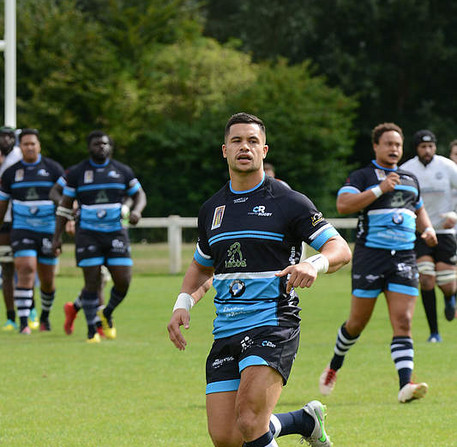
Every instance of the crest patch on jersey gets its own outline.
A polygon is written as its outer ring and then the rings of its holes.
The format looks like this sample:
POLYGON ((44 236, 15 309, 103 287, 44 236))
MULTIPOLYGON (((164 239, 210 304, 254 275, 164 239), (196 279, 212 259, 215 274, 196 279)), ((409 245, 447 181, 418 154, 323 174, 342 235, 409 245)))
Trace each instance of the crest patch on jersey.
POLYGON ((213 217, 211 229, 212 230, 220 227, 222 222, 225 210, 225 205, 216 208, 214 212, 213 217))
POLYGON ((93 171, 91 170, 84 172, 84 183, 91 183, 95 180, 94 179, 93 171))
POLYGON ((313 226, 315 226, 320 222, 324 220, 323 214, 320 212, 318 212, 311 216, 311 222, 313 226))
POLYGON ((15 173, 15 181, 22 181, 24 178, 24 170, 22 169, 18 169, 15 173))
POLYGON ((375 169, 375 172, 378 180, 382 181, 383 180, 387 178, 385 171, 381 169, 375 169))

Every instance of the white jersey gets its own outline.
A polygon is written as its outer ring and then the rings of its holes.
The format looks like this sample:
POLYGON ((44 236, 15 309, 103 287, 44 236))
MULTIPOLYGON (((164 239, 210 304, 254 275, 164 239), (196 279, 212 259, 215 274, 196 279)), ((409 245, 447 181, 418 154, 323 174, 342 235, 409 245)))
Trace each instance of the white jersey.
POLYGON ((457 189, 457 165, 451 160, 445 157, 439 155, 435 155, 429 164, 425 165, 420 161, 418 156, 405 162, 401 168, 414 174, 418 179, 424 204, 433 226, 437 233, 455 233, 454 228, 450 229, 443 229, 444 218, 442 216, 445 212, 453 211, 453 190, 457 189))
MULTIPOLYGON (((14 146, 10 153, 3 159, 3 163, 0 166, 0 177, 6 169, 16 163, 24 157, 21 150, 18 146, 14 146)), ((4 222, 11 222, 12 218, 11 213, 11 201, 8 205, 8 208, 4 218, 4 222)))

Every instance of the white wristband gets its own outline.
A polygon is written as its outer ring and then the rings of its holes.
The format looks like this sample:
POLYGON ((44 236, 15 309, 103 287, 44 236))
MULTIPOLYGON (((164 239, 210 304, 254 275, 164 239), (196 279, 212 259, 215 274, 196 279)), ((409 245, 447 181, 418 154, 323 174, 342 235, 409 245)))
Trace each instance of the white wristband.
POLYGON ((322 254, 318 254, 307 258, 302 262, 307 262, 315 267, 318 273, 326 273, 328 270, 329 266, 329 262, 327 258, 322 254))
POLYGON ((375 187, 371 189, 371 190, 377 199, 378 198, 383 194, 383 192, 379 185, 375 187))
POLYGON ((193 306, 194 306, 195 302, 193 298, 190 294, 183 292, 179 294, 173 309, 173 312, 178 309, 185 309, 189 312, 193 306))
POLYGON ((435 233, 435 231, 433 227, 428 227, 426 228, 425 228, 422 234, 427 233, 435 233))

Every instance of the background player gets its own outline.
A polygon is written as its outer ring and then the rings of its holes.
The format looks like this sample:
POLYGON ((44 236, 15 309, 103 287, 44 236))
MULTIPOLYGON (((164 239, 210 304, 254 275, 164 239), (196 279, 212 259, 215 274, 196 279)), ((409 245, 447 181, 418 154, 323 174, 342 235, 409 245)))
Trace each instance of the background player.
POLYGON ((11 235, 11 240, 18 279, 14 292, 14 298, 20 320, 20 333, 25 334, 30 334, 28 319, 33 298, 33 289, 37 272, 40 282, 41 307, 40 324, 40 331, 50 331, 49 315, 55 296, 55 267, 57 260, 51 250, 51 242, 55 227, 55 205, 49 198, 49 192, 52 186, 63 173, 63 168, 56 162, 48 158, 41 156, 41 148, 38 131, 34 129, 23 129, 19 136, 20 146, 24 158, 10 167, 3 173, 0 191, 0 219, 2 223, 10 200, 12 204, 12 213, 13 219, 11 235))
POLYGON ((419 182, 423 199, 432 224, 437 234, 438 244, 430 248, 420 237, 416 241, 415 247, 420 277, 421 295, 430 331, 429 342, 438 342, 442 340, 439 333, 436 306, 435 284, 443 292, 445 304, 445 316, 448 321, 452 321, 455 316, 455 296, 457 285, 456 276, 457 248, 455 230, 457 219, 453 206, 453 193, 457 188, 457 165, 447 158, 436 154, 436 137, 430 130, 420 130, 413 136, 413 142, 417 155, 403 164, 401 168, 411 172, 416 176, 419 182))
POLYGON ((112 314, 114 310, 123 300, 127 293, 131 279, 131 265, 130 246, 126 230, 121 226, 121 210, 124 196, 129 196, 134 200, 128 221, 133 225, 137 223, 146 204, 146 197, 139 182, 129 167, 111 158, 112 146, 110 137, 102 131, 92 131, 88 137, 88 147, 90 158, 70 168, 66 173, 67 184, 64 188, 61 202, 57 210, 57 223, 52 245, 54 253, 58 254, 61 249, 61 237, 67 221, 73 219, 73 201, 78 200, 79 215, 75 241, 77 265, 83 269, 84 277, 84 288, 81 294, 81 303, 86 316, 88 328, 88 342, 95 343, 101 341, 96 329, 95 321, 97 313, 101 320, 105 336, 113 340, 117 335, 112 314), (108 304, 102 311, 97 312, 99 297, 98 289, 100 276, 100 269, 105 263, 113 279, 113 283, 108 304))
POLYGON ((358 339, 370 319, 379 294, 383 292, 386 298, 393 335, 390 350, 399 378, 399 402, 405 402, 423 397, 428 388, 426 383, 411 383, 414 355, 411 325, 418 289, 418 275, 414 247, 416 225, 427 244, 436 245, 436 236, 422 202, 418 181, 413 175, 397 168, 397 163, 402 158, 404 137, 401 128, 393 123, 382 123, 372 130, 372 140, 375 158, 369 165, 350 174, 345 184, 338 192, 337 210, 344 215, 359 212, 359 216, 352 268, 352 298, 349 318, 343 323, 338 332, 333 358, 320 377, 319 386, 322 394, 329 395, 335 386, 337 371, 342 367, 345 356, 358 339))

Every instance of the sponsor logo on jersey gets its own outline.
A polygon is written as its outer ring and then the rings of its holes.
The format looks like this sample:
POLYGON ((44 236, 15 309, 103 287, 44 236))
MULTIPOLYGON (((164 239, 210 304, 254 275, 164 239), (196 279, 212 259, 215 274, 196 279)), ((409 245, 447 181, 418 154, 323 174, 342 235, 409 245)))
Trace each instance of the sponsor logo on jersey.
POLYGON ((38 213, 39 209, 38 207, 32 206, 34 207, 30 207, 29 210, 30 214, 35 215, 38 213))
POLYGON ((311 222, 313 226, 315 226, 320 222, 324 220, 323 214, 320 212, 318 212, 311 216, 311 222))
POLYGON ((216 208, 215 208, 213 216, 211 230, 215 229, 220 227, 222 222, 225 210, 225 205, 224 205, 216 208))
POLYGON ((44 177, 48 177, 50 175, 49 172, 45 171, 47 170, 43 168, 38 170, 37 175, 43 176, 44 177))
POLYGON ((15 173, 15 181, 22 181, 24 178, 24 169, 18 169, 15 173))
POLYGON ((405 203, 406 203, 402 192, 395 192, 391 200, 390 206, 391 205, 392 207, 399 208, 404 207, 405 203))
POLYGON ((273 214, 270 212, 266 212, 266 207, 263 205, 258 205, 254 207, 251 212, 247 213, 250 215, 255 215, 263 217, 269 217, 273 214))
POLYGON ((254 342, 249 336, 245 336, 244 339, 241 340, 241 344, 242 352, 243 352, 248 349, 248 348, 254 344, 254 342))
POLYGON ((381 181, 387 178, 385 171, 381 169, 375 169, 375 173, 378 180, 381 181))
POLYGON ((235 280, 230 284, 229 291, 232 297, 240 297, 245 292, 246 288, 245 284, 243 281, 239 280, 235 280))
POLYGON ((265 341, 262 341, 261 345, 265 347, 273 348, 277 347, 275 346, 277 345, 272 342, 267 340, 263 340, 265 341))
POLYGON ((235 204, 238 203, 243 203, 245 202, 250 198, 246 197, 242 197, 240 198, 234 199, 233 203, 235 204))
POLYGON ((110 171, 107 175, 109 177, 115 178, 119 178, 120 176, 121 175, 117 172, 113 170, 114 171, 110 171))
POLYGON ((233 268, 246 267, 247 265, 246 259, 244 259, 241 250, 241 245, 239 242, 235 242, 235 243, 231 245, 227 252, 228 260, 225 261, 225 268, 233 268))
POLYGON ((31 201, 38 200, 39 198, 39 196, 37 192, 35 187, 30 187, 32 188, 28 188, 27 192, 26 197, 25 196, 26 201, 31 201))
POLYGON ((96 214, 99 219, 103 219, 107 214, 107 211, 105 210, 98 210, 96 214))
POLYGON ((92 170, 89 170, 84 172, 84 183, 92 183, 94 180, 94 174, 92 170))
POLYGON ((404 218, 403 217, 402 215, 398 213, 394 213, 392 216, 392 222, 398 225, 403 223, 404 218))

